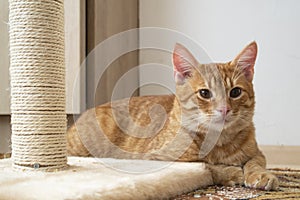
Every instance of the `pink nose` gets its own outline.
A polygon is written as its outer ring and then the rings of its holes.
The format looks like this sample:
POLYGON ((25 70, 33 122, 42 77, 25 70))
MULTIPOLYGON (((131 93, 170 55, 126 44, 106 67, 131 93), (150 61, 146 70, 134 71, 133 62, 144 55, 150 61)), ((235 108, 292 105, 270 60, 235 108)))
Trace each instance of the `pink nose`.
POLYGON ((223 107, 217 111, 221 112, 219 113, 222 113, 223 116, 225 116, 230 112, 230 108, 228 107, 223 107))

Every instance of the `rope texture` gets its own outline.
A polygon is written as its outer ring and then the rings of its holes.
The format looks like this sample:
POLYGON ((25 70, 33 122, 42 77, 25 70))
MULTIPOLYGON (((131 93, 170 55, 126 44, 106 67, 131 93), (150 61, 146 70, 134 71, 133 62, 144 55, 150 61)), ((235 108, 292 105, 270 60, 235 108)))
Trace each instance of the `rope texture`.
POLYGON ((65 88, 64 40, 64 31, 63 0, 9 0, 10 48, 11 103, 12 145, 13 168, 23 170, 30 170, 53 171, 67 167, 66 146, 66 135, 65 88))

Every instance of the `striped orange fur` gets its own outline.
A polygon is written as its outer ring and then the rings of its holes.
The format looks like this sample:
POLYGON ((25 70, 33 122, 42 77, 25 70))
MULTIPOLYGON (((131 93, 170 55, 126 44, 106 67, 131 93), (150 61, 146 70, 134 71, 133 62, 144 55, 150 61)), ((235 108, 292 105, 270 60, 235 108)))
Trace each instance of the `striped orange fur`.
POLYGON ((215 184, 231 185, 238 184, 244 184, 249 187, 271 190, 277 189, 279 180, 265 169, 266 165, 265 158, 257 146, 253 121, 255 98, 252 81, 254 73, 254 68, 257 52, 257 44, 253 42, 248 45, 230 62, 220 63, 200 64, 184 46, 176 44, 173 54, 174 72, 176 83, 176 95, 134 97, 108 103, 86 111, 68 131, 68 153, 71 155, 139 159, 205 162, 211 171, 215 184))

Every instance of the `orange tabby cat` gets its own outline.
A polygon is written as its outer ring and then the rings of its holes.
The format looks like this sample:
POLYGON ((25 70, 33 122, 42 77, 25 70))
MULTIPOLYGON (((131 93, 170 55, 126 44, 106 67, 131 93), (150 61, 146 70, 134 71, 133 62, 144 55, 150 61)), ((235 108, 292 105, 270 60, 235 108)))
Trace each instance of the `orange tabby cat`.
POLYGON ((252 81, 254 73, 254 68, 257 52, 257 44, 253 42, 242 50, 233 61, 225 63, 200 64, 187 49, 180 44, 176 44, 173 54, 174 74, 176 82, 176 95, 135 97, 108 103, 86 111, 68 131, 68 153, 71 155, 122 158, 205 162, 210 170, 215 184, 231 185, 244 184, 248 187, 270 190, 275 190, 278 186, 278 179, 265 169, 266 163, 265 158, 257 146, 253 121, 255 100, 252 81))

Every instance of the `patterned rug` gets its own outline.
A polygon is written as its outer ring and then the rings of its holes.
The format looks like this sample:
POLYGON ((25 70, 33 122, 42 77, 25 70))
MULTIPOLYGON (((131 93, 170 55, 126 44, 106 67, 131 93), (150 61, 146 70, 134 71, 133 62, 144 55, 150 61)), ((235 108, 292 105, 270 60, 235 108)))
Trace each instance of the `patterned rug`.
POLYGON ((172 200, 249 200, 271 200, 278 199, 283 200, 294 199, 292 200, 300 199, 300 170, 274 168, 273 168, 269 170, 276 175, 279 179, 280 183, 280 187, 278 191, 265 191, 257 190, 241 187, 226 187, 212 186, 208 188, 204 189, 199 189, 190 193, 178 196, 172 200))

